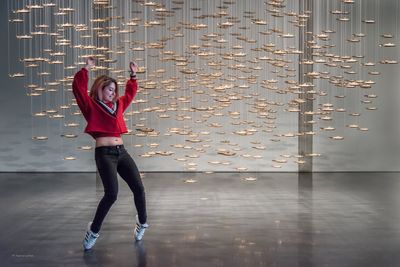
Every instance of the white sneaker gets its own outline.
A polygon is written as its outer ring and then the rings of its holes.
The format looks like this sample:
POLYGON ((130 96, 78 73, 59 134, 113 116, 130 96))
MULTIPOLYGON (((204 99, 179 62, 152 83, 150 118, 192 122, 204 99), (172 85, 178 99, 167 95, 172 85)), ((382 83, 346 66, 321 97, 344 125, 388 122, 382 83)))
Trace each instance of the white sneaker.
POLYGON ((139 221, 138 215, 136 215, 136 224, 134 232, 134 236, 136 241, 140 241, 143 237, 144 234, 146 230, 149 226, 147 223, 141 224, 139 221))
POLYGON ((88 224, 87 231, 85 237, 83 241, 83 246, 85 250, 89 250, 94 246, 96 241, 99 236, 99 234, 91 231, 91 226, 92 222, 89 222, 88 224))

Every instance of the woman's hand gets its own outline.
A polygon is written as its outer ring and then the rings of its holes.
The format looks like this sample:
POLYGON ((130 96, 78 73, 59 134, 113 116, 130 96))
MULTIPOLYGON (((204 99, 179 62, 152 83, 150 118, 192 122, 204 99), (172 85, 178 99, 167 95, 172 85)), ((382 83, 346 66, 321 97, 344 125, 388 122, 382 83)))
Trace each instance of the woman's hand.
POLYGON ((85 67, 88 71, 89 70, 95 66, 95 59, 93 57, 89 57, 86 59, 86 63, 85 67))
POLYGON ((136 62, 130 62, 129 66, 130 72, 130 76, 136 76, 136 72, 138 71, 138 66, 136 62))

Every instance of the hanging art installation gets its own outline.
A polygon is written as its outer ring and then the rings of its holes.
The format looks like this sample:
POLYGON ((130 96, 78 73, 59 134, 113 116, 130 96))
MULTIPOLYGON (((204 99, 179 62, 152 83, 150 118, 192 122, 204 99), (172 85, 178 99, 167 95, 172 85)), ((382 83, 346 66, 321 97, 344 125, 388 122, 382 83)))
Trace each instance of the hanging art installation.
MULTIPOLYGON (((105 74, 115 77, 122 87, 125 82, 128 62, 134 58, 140 65, 138 75, 140 88, 137 97, 124 115, 129 131, 126 137, 133 148, 139 151, 143 159, 161 157, 181 164, 185 171, 211 170, 217 166, 228 166, 233 171, 248 171, 247 162, 273 157, 266 163, 275 169, 288 164, 304 164, 307 157, 318 157, 321 153, 298 154, 297 150, 286 153, 277 153, 274 146, 301 136, 324 134, 333 142, 344 140, 347 131, 368 132, 368 128, 360 123, 362 117, 378 109, 374 102, 378 95, 373 91, 376 80, 381 76, 380 65, 398 64, 397 60, 369 50, 368 42, 373 40, 375 49, 393 49, 396 45, 396 36, 391 32, 380 33, 376 29, 379 20, 373 16, 381 1, 376 1, 376 10, 372 12, 365 9, 361 0, 314 1, 313 11, 304 10, 296 0, 249 1, 220 0, 150 1, 94 0, 90 1, 52 0, 8 1, 9 23, 8 30, 9 42, 18 60, 9 59, 9 77, 17 79, 25 78, 26 95, 31 98, 34 126, 32 140, 43 143, 52 138, 61 138, 72 142, 81 135, 84 122, 72 93, 73 74, 80 69, 88 57, 95 57, 97 64, 93 71, 95 76, 105 74), (315 107, 302 113, 313 118, 302 123, 313 125, 313 131, 299 132, 297 117, 306 101, 313 101, 315 107), (58 120, 62 127, 58 136, 50 136, 42 126, 49 120, 58 120), (302 45, 311 51, 311 58, 305 56, 298 41, 301 35, 310 37, 302 45), (299 66, 309 66, 313 69, 299 77, 299 66), (359 99, 350 106, 344 104, 346 99, 359 99), (306 31, 308 23, 314 23, 312 32, 306 31), (232 164, 232 158, 239 158, 242 164, 232 164), (299 78, 306 78, 303 84, 299 78)), ((80 151, 93 150, 92 145, 76 146, 80 151)), ((64 160, 75 160, 76 156, 64 155, 64 160)), ((256 177, 246 177, 245 181, 256 181, 256 177)))

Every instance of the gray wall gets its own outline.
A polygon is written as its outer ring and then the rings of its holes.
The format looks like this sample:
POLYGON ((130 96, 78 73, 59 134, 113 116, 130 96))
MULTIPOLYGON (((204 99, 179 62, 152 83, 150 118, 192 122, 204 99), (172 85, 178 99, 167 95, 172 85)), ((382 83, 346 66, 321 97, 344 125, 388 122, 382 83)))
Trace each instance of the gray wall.
MULTIPOLYGON (((314 159, 314 171, 399 171, 399 143, 398 139, 400 128, 397 120, 399 96, 398 86, 400 70, 399 65, 379 65, 375 68, 383 73, 377 81, 373 89, 364 94, 377 94, 378 98, 373 100, 374 105, 378 107, 378 111, 365 111, 365 105, 360 104, 364 91, 342 91, 320 81, 316 83, 330 91, 331 95, 327 101, 321 99, 319 103, 333 102, 338 108, 342 105, 353 112, 359 111, 362 115, 357 122, 360 126, 369 128, 368 134, 342 126, 354 122, 338 113, 334 125, 345 138, 342 142, 329 139, 330 134, 318 131, 321 124, 316 125, 314 131, 319 132, 314 138, 314 151, 323 155, 314 159), (344 103, 337 101, 333 96, 337 93, 346 93, 346 99, 344 103)), ((64 132, 63 121, 53 120, 38 121, 30 116, 37 106, 26 93, 23 79, 8 79, 8 65, 6 60, 8 56, 7 42, 1 42, 1 57, 4 63, 0 67, 0 79, 3 85, 0 109, 2 116, 0 127, 1 140, 0 157, 0 171, 96 171, 92 151, 82 151, 77 148, 84 145, 94 145, 93 140, 87 135, 82 133, 85 124, 82 118, 78 119, 81 125, 75 132, 80 137, 73 139, 59 137, 64 132), (49 136, 49 140, 42 142, 32 140, 33 135, 44 134, 49 136), (66 156, 75 156, 77 160, 69 161, 62 159, 66 156)), ((197 159, 188 159, 188 162, 196 163, 198 171, 235 171, 236 167, 247 166, 249 171, 297 171, 297 167, 292 158, 279 169, 271 167, 273 159, 278 159, 283 154, 297 155, 297 138, 291 138, 275 143, 270 141, 273 135, 260 132, 250 137, 238 137, 229 133, 238 129, 223 117, 216 117, 206 123, 217 122, 223 123, 227 135, 221 135, 212 130, 211 135, 206 137, 211 147, 197 159), (255 160, 238 156, 227 158, 216 154, 216 148, 233 148, 220 143, 227 139, 241 147, 239 154, 250 154, 261 153, 264 158, 255 160), (251 147, 251 141, 259 141, 268 147, 267 151, 255 152, 251 147), (212 165, 207 162, 216 160, 230 161, 231 165, 212 165)), ((175 149, 175 155, 168 157, 159 156, 148 158, 139 157, 150 150, 146 145, 153 142, 161 144, 157 150, 172 150, 170 144, 184 143, 188 136, 163 136, 167 128, 180 127, 185 123, 161 120, 150 114, 145 114, 147 126, 158 129, 162 134, 157 138, 128 136, 124 136, 124 142, 142 171, 187 171, 187 164, 174 160, 195 152, 175 149), (144 144, 143 148, 135 148, 134 144, 144 144)), ((399 48, 384 49, 377 47, 376 41, 382 40, 373 36, 392 31, 396 38, 392 40, 398 44, 400 33, 396 21, 395 12, 389 12, 397 9, 396 0, 384 0, 380 10, 376 10, 374 1, 363 1, 363 9, 359 13, 354 6, 355 16, 367 15, 380 20, 375 29, 361 28, 366 31, 368 40, 363 48, 373 60, 382 56, 399 60, 399 48)), ((273 133, 277 134, 297 131, 297 113, 283 113, 281 108, 277 122, 279 128, 273 133)), ((0 6, 1 17, 0 30, 7 33, 7 1, 1 1, 0 6)), ((195 123, 195 114, 192 120, 187 122, 195 133, 210 129, 195 123)), ((140 116, 132 116, 127 123, 129 128, 135 129, 140 116)), ((277 101, 289 101, 289 96, 268 96, 277 101)), ((230 109, 240 111, 245 115, 247 106, 237 105, 230 109)), ((136 104, 131 107, 131 111, 146 108, 145 104, 136 104)), ((322 23, 314 19, 316 29, 328 21, 321 17, 322 23)), ((11 41, 11 51, 15 51, 17 45, 11 41)), ((345 33, 336 40, 340 44, 345 33)), ((349 29, 343 26, 343 32, 349 33, 349 29)), ((254 89, 264 95, 264 90, 254 89)), ((156 102, 149 102, 150 107, 156 102)), ((360 78, 368 79, 360 74, 360 78)), ((139 94, 138 98, 146 97, 139 94)), ((326 7, 321 5, 316 9, 326 7)), ((356 52, 355 48, 350 52, 356 52)))
MULTIPOLYGON (((323 153, 322 157, 314 159, 314 171, 400 171, 400 142, 399 138, 400 130, 399 117, 400 85, 400 64, 392 65, 377 64, 368 70, 381 71, 381 76, 373 76, 361 73, 364 67, 354 67, 361 72, 353 77, 360 79, 377 81, 372 89, 361 90, 337 89, 319 81, 319 85, 338 94, 346 94, 345 101, 330 98, 331 102, 339 106, 344 105, 349 112, 359 112, 362 116, 353 118, 336 113, 337 122, 332 124, 346 137, 343 141, 334 141, 328 138, 329 133, 323 132, 314 138, 314 150, 318 153, 323 153), (340 126, 354 123, 370 129, 367 133, 340 126), (371 99, 373 104, 362 104, 359 100, 366 100, 365 94, 376 94, 379 98, 371 99), (369 111, 365 109, 369 106, 376 106, 378 111, 369 111)), ((362 1, 363 5, 355 5, 351 10, 354 15, 350 18, 354 23, 342 26, 333 19, 321 18, 321 22, 315 26, 321 29, 327 24, 334 25, 343 32, 343 36, 339 31, 335 41, 338 45, 348 37, 350 32, 362 32, 366 34, 364 43, 351 46, 347 45, 347 53, 358 54, 365 54, 364 62, 370 61, 375 62, 385 59, 392 59, 400 61, 399 37, 400 33, 399 10, 399 1, 395 0, 373 1, 374 0, 362 1), (393 42, 398 46, 394 48, 384 48, 377 46, 385 42, 393 42), (369 24, 361 23, 362 19, 376 19, 376 24, 369 24), (386 33, 391 33, 396 37, 392 39, 385 39, 379 36, 386 33)), ((332 9, 339 9, 345 6, 332 4, 332 9)), ((346 49, 346 46, 342 47, 339 45, 337 49, 346 49)), ((326 7, 320 3, 317 8, 326 7)))

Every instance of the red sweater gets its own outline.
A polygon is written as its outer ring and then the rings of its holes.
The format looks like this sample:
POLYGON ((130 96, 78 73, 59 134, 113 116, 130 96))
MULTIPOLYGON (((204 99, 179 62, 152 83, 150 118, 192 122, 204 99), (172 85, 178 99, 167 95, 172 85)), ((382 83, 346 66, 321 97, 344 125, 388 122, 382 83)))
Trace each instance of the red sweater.
POLYGON ((127 128, 123 116, 123 114, 134 98, 138 88, 136 79, 129 79, 126 84, 125 95, 121 96, 117 99, 117 109, 115 117, 109 113, 96 101, 88 96, 88 69, 83 68, 75 74, 72 86, 74 95, 81 111, 87 122, 87 125, 84 132, 90 134, 95 140, 97 137, 112 136, 119 136, 122 134, 127 132, 127 128))

